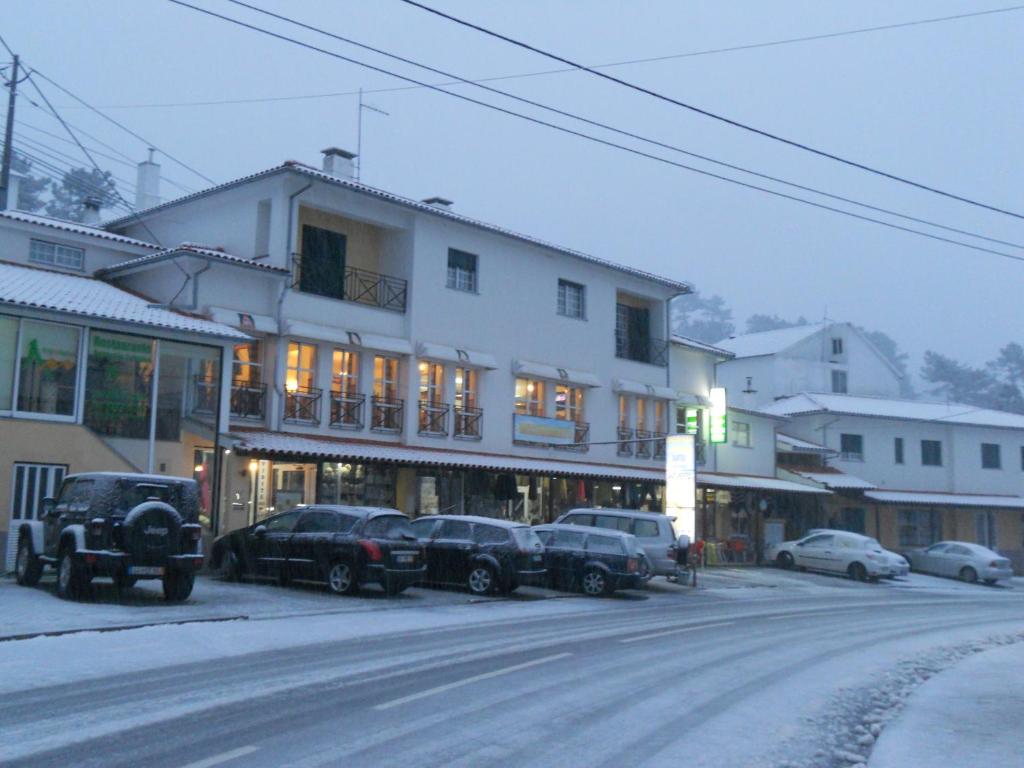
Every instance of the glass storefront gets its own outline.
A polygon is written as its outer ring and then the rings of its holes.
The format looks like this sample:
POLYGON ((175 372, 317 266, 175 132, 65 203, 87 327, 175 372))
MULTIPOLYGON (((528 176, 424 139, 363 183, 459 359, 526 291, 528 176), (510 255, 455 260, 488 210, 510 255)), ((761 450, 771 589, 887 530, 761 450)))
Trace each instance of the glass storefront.
POLYGON ((17 411, 29 413, 73 417, 75 413, 75 397, 77 382, 80 330, 75 327, 30 320, 22 320, 19 345, 17 411))

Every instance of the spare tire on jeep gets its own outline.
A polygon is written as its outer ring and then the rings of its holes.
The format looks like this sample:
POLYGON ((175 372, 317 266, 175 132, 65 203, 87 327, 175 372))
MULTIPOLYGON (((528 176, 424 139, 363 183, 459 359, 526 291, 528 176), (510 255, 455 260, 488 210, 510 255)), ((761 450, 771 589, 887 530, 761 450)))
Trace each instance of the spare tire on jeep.
POLYGON ((140 503, 131 510, 122 522, 123 549, 128 555, 133 566, 166 566, 168 556, 180 554, 182 518, 175 508, 164 502, 154 500, 140 503))

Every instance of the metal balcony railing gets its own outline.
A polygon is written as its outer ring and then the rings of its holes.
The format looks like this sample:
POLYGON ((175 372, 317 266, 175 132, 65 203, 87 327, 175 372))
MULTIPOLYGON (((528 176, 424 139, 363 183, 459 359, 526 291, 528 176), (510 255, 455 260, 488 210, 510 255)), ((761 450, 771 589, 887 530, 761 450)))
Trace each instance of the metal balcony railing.
POLYGON ((653 432, 652 436, 659 439, 653 440, 653 459, 665 459, 666 453, 666 449, 665 432, 653 432))
POLYGON ((617 449, 618 456, 632 456, 634 453, 634 433, 632 429, 623 427, 617 428, 617 438, 618 442, 617 449))
POLYGON ((394 433, 401 432, 404 410, 404 400, 374 396, 371 400, 372 415, 371 420, 371 429, 380 432, 390 432, 394 433))
POLYGON ((363 414, 366 397, 364 394, 344 394, 333 391, 330 395, 330 426, 343 429, 361 430, 364 426, 363 414))
POLYGON ((300 388, 286 391, 284 401, 284 421, 291 423, 298 423, 320 425, 320 406, 322 395, 322 390, 318 388, 300 388))
POLYGON ((668 356, 669 344, 665 340, 647 337, 636 337, 616 331, 615 335, 616 357, 664 367, 668 366, 668 356))
POLYGON ((376 307, 402 313, 406 311, 408 285, 405 279, 377 273, 372 271, 321 260, 304 259, 303 254, 292 254, 294 279, 293 287, 302 292, 376 307))
POLYGON ((465 407, 456 406, 454 409, 454 429, 453 433, 455 438, 478 440, 482 439, 482 415, 483 411, 481 408, 465 406, 465 407))
POLYGON ((636 441, 635 446, 635 456, 638 458, 650 458, 653 450, 653 442, 650 438, 654 437, 655 433, 645 430, 635 430, 636 441))
POLYGON ((245 382, 234 381, 231 388, 230 413, 232 417, 240 419, 263 419, 265 412, 266 392, 267 388, 265 384, 253 384, 245 382))
POLYGON ((574 441, 574 445, 560 446, 554 446, 559 449, 580 452, 585 452, 589 450, 589 443, 590 423, 578 421, 575 424, 574 441))
POLYGON ((449 404, 421 400, 418 405, 419 409, 419 423, 418 434, 442 437, 448 436, 448 416, 450 409, 449 404))

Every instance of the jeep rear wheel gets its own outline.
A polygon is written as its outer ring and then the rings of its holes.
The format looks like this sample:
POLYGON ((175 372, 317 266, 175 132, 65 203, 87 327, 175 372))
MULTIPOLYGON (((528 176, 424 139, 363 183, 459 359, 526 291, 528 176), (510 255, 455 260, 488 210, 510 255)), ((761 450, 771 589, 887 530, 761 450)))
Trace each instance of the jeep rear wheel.
POLYGON ((71 600, 84 599, 90 580, 86 571, 74 562, 74 549, 70 546, 65 546, 60 552, 57 568, 58 572, 57 587, 57 593, 60 598, 71 600))
POLYGON ((194 583, 194 574, 190 572, 178 571, 168 571, 163 578, 163 590, 165 598, 168 602, 180 602, 186 600, 190 595, 193 589, 194 583))
POLYGON ((19 540, 15 568, 17 584, 24 586, 34 586, 39 582, 42 571, 42 564, 34 552, 30 536, 22 535, 19 540))

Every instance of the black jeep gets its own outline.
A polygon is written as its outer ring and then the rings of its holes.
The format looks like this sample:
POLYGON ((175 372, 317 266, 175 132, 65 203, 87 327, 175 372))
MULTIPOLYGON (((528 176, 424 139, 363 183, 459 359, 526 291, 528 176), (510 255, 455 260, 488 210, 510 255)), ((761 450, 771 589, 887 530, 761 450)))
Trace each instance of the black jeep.
POLYGON ((198 523, 199 491, 197 483, 192 479, 153 475, 102 472, 72 475, 65 478, 57 499, 45 499, 43 520, 23 521, 12 534, 19 537, 15 573, 20 585, 32 586, 39 582, 44 565, 57 567, 57 593, 65 599, 85 598, 93 576, 109 576, 119 588, 130 588, 140 579, 162 578, 165 598, 170 601, 186 600, 192 591, 195 573, 202 567, 201 528, 198 523))

